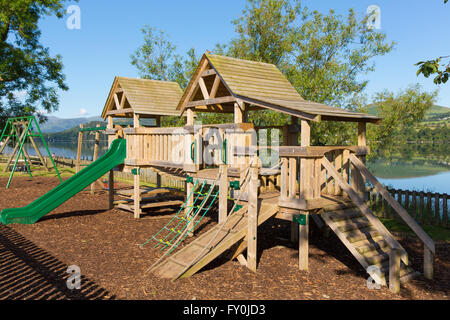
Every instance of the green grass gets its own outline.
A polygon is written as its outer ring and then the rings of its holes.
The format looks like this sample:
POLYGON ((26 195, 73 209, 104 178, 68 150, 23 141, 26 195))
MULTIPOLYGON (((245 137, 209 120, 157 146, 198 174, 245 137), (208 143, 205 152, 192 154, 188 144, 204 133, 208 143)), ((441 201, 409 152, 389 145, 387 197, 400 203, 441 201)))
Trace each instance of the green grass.
MULTIPOLYGON (((435 241, 450 241, 450 230, 439 226, 425 225, 421 225, 424 231, 435 241)), ((416 236, 414 232, 404 223, 396 220, 383 218, 379 218, 389 231, 393 232, 397 232, 411 236, 416 236)))
MULTIPOLYGON (((31 166, 31 172, 33 177, 57 177, 57 175, 53 167, 51 168, 49 172, 42 167, 36 166, 31 166)), ((75 168, 65 167, 58 167, 58 170, 62 178, 70 177, 71 176, 75 174, 75 168)), ((0 177, 9 177, 11 173, 10 171, 4 172, 4 169, 6 165, 5 163, 0 163, 0 177)), ((22 172, 24 171, 17 172, 17 171, 14 173, 14 177, 29 177, 29 176, 28 172, 22 172)))

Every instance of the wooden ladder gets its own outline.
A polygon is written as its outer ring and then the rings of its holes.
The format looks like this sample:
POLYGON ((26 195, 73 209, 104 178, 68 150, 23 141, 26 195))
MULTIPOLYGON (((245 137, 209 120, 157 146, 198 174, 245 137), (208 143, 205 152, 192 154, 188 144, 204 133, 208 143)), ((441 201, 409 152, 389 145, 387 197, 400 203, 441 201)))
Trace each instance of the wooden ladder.
MULTIPOLYGON (((375 276, 371 274, 376 281, 382 285, 387 285, 389 277, 389 260, 391 247, 390 243, 395 242, 400 249, 401 245, 389 234, 389 240, 386 239, 385 230, 380 230, 376 225, 372 224, 366 216, 357 207, 348 209, 326 212, 322 213, 322 217, 325 222, 333 231, 341 241, 345 245, 367 272, 370 265, 377 267, 379 271, 375 276), (379 279, 374 278, 379 275, 379 279)), ((400 270, 400 281, 405 282, 418 274, 408 264, 408 262, 401 261, 400 270)))
MULTIPOLYGON (((238 211, 230 215, 224 223, 217 225, 177 252, 154 267, 151 271, 156 275, 162 278, 169 278, 174 280, 191 276, 197 272, 227 250, 235 244, 245 238, 247 234, 247 214, 248 208, 245 206, 238 211)), ((278 207, 276 204, 264 203, 260 203, 258 215, 258 225, 260 225, 278 212, 278 207)), ((243 246, 239 246, 241 250, 245 249, 245 241, 243 246)))
MULTIPOLYGON (((380 273, 380 284, 386 285, 388 277, 391 252, 398 252, 400 256, 400 280, 403 281, 410 279, 418 274, 410 267, 407 254, 405 250, 398 242, 370 209, 358 193, 338 172, 326 158, 322 158, 322 165, 333 178, 342 190, 345 191, 357 208, 330 212, 326 212, 322 214, 323 219, 366 270, 371 265, 379 267, 380 273)), ((406 223, 418 236, 425 243, 425 255, 432 256, 435 252, 434 242, 412 218, 390 195, 372 174, 368 171, 363 162, 358 159, 355 155, 351 154, 349 158, 354 167, 366 177, 370 183, 372 183, 406 223)), ((432 268, 428 266, 430 258, 426 258, 424 263, 425 275, 427 278, 428 270, 432 268)))

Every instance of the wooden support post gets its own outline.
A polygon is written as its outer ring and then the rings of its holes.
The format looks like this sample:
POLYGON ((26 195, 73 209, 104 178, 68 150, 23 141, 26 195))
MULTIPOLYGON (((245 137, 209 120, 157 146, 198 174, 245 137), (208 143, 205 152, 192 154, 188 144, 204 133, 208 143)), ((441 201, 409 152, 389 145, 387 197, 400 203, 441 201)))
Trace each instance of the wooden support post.
POLYGON ((134 128, 138 128, 140 127, 139 116, 138 114, 134 113, 133 114, 133 126, 134 128))
MULTIPOLYGON (((364 122, 359 122, 358 125, 358 146, 366 147, 367 146, 366 133, 366 123, 364 122)), ((356 168, 355 173, 358 176, 356 180, 358 184, 357 189, 359 194, 363 197, 364 201, 368 200, 367 199, 367 193, 365 189, 365 184, 364 179, 361 173, 356 168)), ((358 158, 364 163, 365 163, 366 159, 365 155, 358 158)))
POLYGON ((190 126, 194 125, 194 112, 192 108, 188 108, 186 111, 187 115, 186 121, 186 125, 190 126))
POLYGON ((431 250, 429 250, 425 245, 424 247, 424 277, 427 279, 431 280, 433 279, 434 269, 434 255, 431 250))
POLYGON ((280 186, 280 200, 284 200, 287 199, 288 195, 288 158, 282 158, 281 160, 282 162, 281 167, 280 186))
POLYGON ((242 123, 244 116, 243 118, 244 111, 239 104, 239 103, 236 102, 234 105, 234 123, 242 123))
POLYGON ((50 170, 47 165, 47 164, 38 147, 32 136, 29 136, 30 141, 32 144, 43 166, 44 166, 47 171, 51 171, 50 170))
POLYGON ((288 133, 288 145, 291 146, 298 146, 299 142, 299 130, 295 129, 298 127, 298 118, 293 116, 291 116, 291 132, 288 133))
POLYGON ((299 224, 299 269, 304 271, 308 271, 309 245, 309 216, 310 215, 306 214, 306 221, 305 225, 299 224))
MULTIPOLYGON (((99 147, 100 133, 99 131, 96 131, 95 136, 95 143, 94 147, 93 162, 95 162, 98 158, 98 151, 99 147)), ((91 184, 91 194, 94 194, 95 190, 95 182, 91 184)), ((100 125, 98 123, 96 127, 100 127, 100 125)))
MULTIPOLYGON (((80 165, 82 148, 83 132, 80 130, 78 134, 78 144, 77 151, 76 168, 76 172, 77 174, 80 170, 80 165)), ((84 125, 82 124, 80 124, 80 129, 83 129, 84 125)))
POLYGON ((224 164, 220 164, 220 172, 219 193, 219 212, 218 223, 222 223, 222 222, 226 221, 227 217, 228 210, 227 206, 228 200, 228 166, 224 164))
MULTIPOLYGON (((187 198, 185 210, 185 217, 189 219, 194 213, 193 207, 194 201, 193 187, 194 187, 193 183, 187 181, 186 186, 186 198, 187 198)), ((190 221, 187 225, 187 230, 191 229, 193 225, 190 221)), ((188 236, 192 237, 193 236, 193 232, 188 232, 188 236)))
POLYGON ((397 248, 392 248, 389 253, 389 287, 390 291, 396 294, 400 292, 400 271, 401 255, 400 250, 396 249, 397 248))
POLYGON ((250 181, 248 191, 249 202, 248 205, 248 232, 247 239, 248 243, 247 252, 247 266, 251 271, 256 272, 257 262, 257 231, 258 209, 258 168, 255 163, 251 165, 250 172, 250 181))
POLYGON ((134 218, 139 220, 141 212, 140 203, 141 198, 140 189, 140 180, 139 167, 135 167, 137 168, 133 168, 137 171, 134 174, 134 218))
MULTIPOLYGON (((312 190, 313 186, 312 177, 312 169, 313 163, 311 159, 301 159, 300 164, 300 196, 306 199, 312 198, 312 190)), ((301 120, 301 147, 310 147, 310 125, 309 121, 305 120, 301 120)))
POLYGON ((115 171, 111 170, 109 172, 108 186, 109 204, 109 210, 112 210, 114 207, 114 172, 115 171))

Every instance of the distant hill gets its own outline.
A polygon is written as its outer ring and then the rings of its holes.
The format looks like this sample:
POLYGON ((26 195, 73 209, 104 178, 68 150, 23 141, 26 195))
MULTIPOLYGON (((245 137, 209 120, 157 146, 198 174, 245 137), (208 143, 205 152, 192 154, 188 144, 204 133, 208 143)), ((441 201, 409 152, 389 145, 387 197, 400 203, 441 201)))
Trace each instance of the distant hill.
MULTIPOLYGON (((424 121, 431 121, 446 120, 450 119, 450 108, 442 106, 434 105, 429 109, 425 115, 424 121)), ((368 113, 374 115, 378 115, 379 109, 378 111, 378 106, 377 106, 373 104, 366 106, 366 108, 368 113)))
POLYGON ((64 119, 53 116, 47 116, 47 120, 44 124, 40 124, 40 128, 43 133, 51 133, 62 132, 72 128, 77 127, 81 124, 84 124, 89 122, 98 121, 103 121, 102 117, 92 117, 74 118, 64 119))
MULTIPOLYGON (((82 118, 64 119, 60 119, 56 117, 48 117, 49 121, 44 124, 40 125, 41 130, 45 139, 49 141, 57 142, 68 141, 77 141, 79 129, 79 124, 84 124, 84 128, 90 127, 94 127, 98 124, 101 126, 106 126, 106 124, 101 117, 82 118), (58 128, 65 128, 62 130, 54 131, 58 128), (50 125, 47 124, 51 121, 50 125)), ((127 119, 114 119, 114 123, 123 126, 133 126, 133 119, 127 119)), ((141 125, 151 126, 155 124, 153 119, 141 119, 140 121, 141 125)))

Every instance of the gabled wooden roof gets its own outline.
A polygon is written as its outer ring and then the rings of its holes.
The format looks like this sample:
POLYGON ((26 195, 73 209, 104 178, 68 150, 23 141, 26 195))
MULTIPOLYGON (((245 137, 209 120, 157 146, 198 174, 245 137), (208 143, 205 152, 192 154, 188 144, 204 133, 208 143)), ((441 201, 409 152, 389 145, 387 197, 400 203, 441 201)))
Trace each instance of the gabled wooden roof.
POLYGON ((154 80, 120 77, 116 76, 111 88, 102 113, 102 118, 106 118, 108 112, 115 112, 114 117, 124 117, 131 113, 138 114, 143 117, 162 116, 160 115, 173 116, 179 116, 180 112, 176 108, 179 101, 182 95, 182 91, 180 87, 176 82, 171 82, 154 80), (124 113, 119 112, 123 109, 124 113))
MULTIPOLYGON (((271 64, 226 57, 207 53, 203 55, 198 67, 179 103, 177 108, 183 112, 188 106, 200 106, 202 100, 206 102, 213 102, 210 97, 205 98, 203 92, 213 89, 215 79, 208 76, 216 74, 221 79, 221 84, 216 88, 217 92, 214 96, 216 102, 222 102, 219 109, 223 112, 234 112, 230 106, 234 103, 230 97, 256 107, 270 109, 314 121, 326 120, 347 121, 378 122, 382 119, 372 115, 360 113, 304 100, 288 80, 275 65, 271 64), (199 91, 199 80, 203 82, 204 88, 199 91)), ((202 111, 199 107, 197 110, 202 111)))

